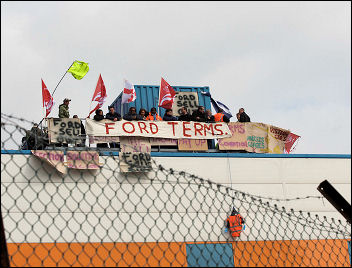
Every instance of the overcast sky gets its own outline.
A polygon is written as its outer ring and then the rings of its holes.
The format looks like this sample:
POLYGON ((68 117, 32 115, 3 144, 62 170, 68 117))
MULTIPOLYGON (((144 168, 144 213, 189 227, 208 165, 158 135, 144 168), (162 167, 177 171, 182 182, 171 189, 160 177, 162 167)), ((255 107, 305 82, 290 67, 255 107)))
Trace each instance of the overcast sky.
POLYGON ((108 96, 103 109, 105 114, 107 108, 122 91, 124 77, 134 84, 159 85, 161 75, 173 86, 209 86, 212 96, 226 104, 234 114, 243 106, 253 122, 261 122, 290 130, 301 137, 294 153, 339 154, 351 154, 351 2, 334 2, 101 2, 13 2, 1 1, 1 112, 39 122, 43 116, 41 89, 41 77, 51 93, 73 60, 89 62, 90 71, 82 80, 75 80, 69 72, 64 78, 54 95, 55 106, 50 116, 58 117, 58 107, 65 97, 71 98, 70 113, 83 118, 88 115, 92 96, 100 73, 104 81, 108 96))

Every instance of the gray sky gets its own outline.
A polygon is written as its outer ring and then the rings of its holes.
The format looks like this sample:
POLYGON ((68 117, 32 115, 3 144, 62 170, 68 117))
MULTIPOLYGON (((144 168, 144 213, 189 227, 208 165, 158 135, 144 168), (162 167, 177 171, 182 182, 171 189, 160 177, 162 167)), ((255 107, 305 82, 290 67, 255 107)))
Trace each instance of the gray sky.
POLYGON ((71 98, 70 114, 85 118, 88 114, 92 96, 100 73, 107 89, 108 96, 103 108, 105 114, 108 105, 121 93, 124 77, 134 84, 159 85, 161 76, 172 85, 183 86, 209 86, 214 99, 223 101, 235 115, 243 106, 253 122, 261 122, 290 130, 301 137, 294 153, 340 154, 351 153, 351 2, 343 2, 21 2, 11 2, 1 1, 1 112, 39 122, 43 116, 41 89, 41 77, 51 93, 62 76, 74 60, 89 62, 90 72, 81 80, 76 80, 68 72, 54 95, 55 106, 50 116, 58 117, 58 106, 66 96, 71 98))

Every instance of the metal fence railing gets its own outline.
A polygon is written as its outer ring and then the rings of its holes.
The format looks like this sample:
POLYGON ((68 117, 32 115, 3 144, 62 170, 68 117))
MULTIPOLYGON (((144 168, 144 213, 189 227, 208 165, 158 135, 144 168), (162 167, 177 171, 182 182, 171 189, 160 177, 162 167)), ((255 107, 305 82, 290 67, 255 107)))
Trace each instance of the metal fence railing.
MULTIPOLYGON (((2 122, 1 154, 1 208, 10 266, 186 266, 190 267, 209 266, 343 266, 350 267, 350 253, 351 225, 347 222, 287 209, 276 204, 283 200, 269 201, 265 197, 248 194, 191 174, 161 165, 152 159, 152 169, 148 172, 120 173, 117 154, 108 155, 100 153, 99 160, 101 168, 94 170, 80 170, 68 169, 64 175, 56 169, 25 151, 10 152, 25 133, 18 120, 2 122)), ((83 150, 75 148, 54 148, 66 152, 83 150)), ((99 152, 99 148, 90 149, 99 152)))

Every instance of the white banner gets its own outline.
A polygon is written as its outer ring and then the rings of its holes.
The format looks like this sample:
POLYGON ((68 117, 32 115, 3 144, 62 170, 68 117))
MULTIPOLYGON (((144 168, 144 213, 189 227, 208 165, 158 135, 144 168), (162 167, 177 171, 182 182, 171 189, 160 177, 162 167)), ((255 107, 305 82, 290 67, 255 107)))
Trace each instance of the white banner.
POLYGON ((231 132, 227 124, 222 122, 216 123, 188 122, 182 121, 129 121, 123 120, 114 122, 105 119, 100 121, 96 121, 92 119, 86 118, 86 131, 87 135, 96 136, 134 136, 158 138, 163 138, 178 139, 182 138, 191 139, 210 139, 231 137, 231 132))

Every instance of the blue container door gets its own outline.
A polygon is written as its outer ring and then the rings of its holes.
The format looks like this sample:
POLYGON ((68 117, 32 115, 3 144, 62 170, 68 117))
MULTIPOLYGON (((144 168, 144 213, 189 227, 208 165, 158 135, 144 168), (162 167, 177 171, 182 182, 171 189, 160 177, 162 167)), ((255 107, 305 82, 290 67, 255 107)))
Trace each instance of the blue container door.
POLYGON ((228 243, 216 243, 212 244, 186 244, 187 259, 187 263, 188 267, 234 267, 234 263, 233 254, 232 244, 228 243))

